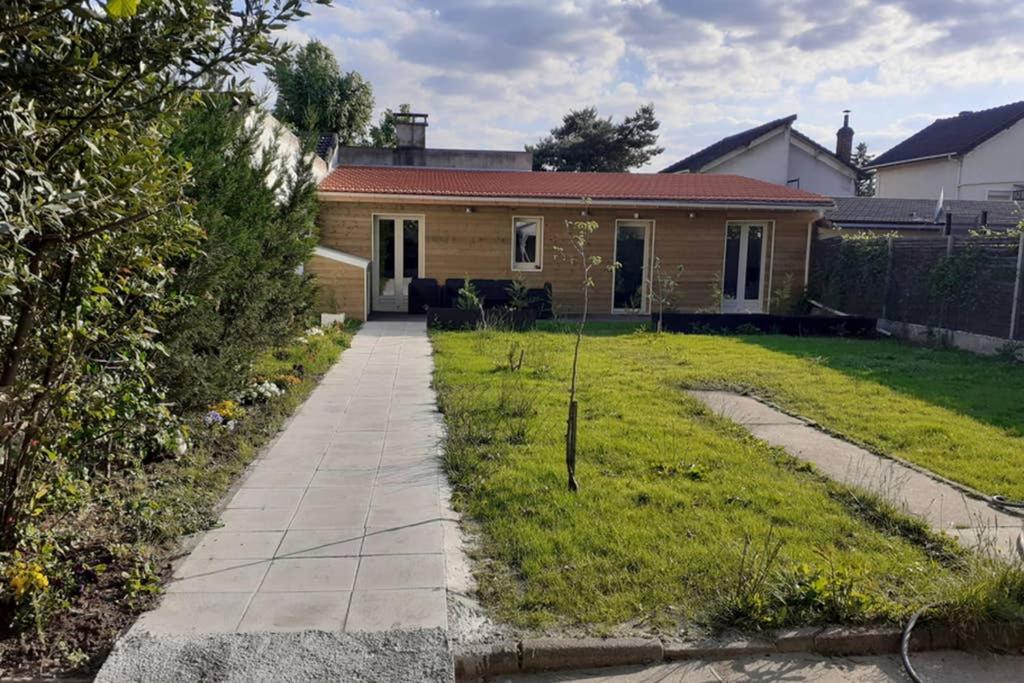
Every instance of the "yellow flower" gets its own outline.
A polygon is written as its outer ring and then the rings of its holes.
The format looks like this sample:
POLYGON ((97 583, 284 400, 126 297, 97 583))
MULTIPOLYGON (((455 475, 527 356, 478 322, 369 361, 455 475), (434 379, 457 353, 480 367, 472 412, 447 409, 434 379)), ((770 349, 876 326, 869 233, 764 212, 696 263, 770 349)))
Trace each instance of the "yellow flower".
POLYGON ((226 420, 232 420, 237 419, 243 416, 245 411, 236 401, 230 400, 223 400, 210 407, 210 409, 217 412, 226 420))
POLYGON ((19 561, 7 569, 9 583, 17 598, 22 598, 28 593, 34 591, 42 591, 49 587, 49 581, 40 563, 19 561))

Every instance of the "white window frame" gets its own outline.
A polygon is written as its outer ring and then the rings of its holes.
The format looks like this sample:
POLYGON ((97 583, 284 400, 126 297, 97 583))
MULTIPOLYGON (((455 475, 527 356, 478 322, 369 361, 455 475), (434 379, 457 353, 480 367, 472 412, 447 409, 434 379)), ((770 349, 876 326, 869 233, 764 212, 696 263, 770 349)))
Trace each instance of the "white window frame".
POLYGON ((1004 189, 994 190, 989 189, 986 198, 989 201, 1013 201, 1013 190, 1009 189, 1003 190, 1004 189), (993 197, 993 194, 1006 195, 999 197, 993 197))
POLYGON ((511 264, 511 270, 515 272, 542 272, 543 268, 543 251, 544 221, 543 216, 525 215, 513 215, 511 222, 511 244, 510 248, 511 264), (517 221, 527 221, 535 221, 538 227, 538 232, 535 242, 535 261, 530 263, 525 263, 517 262, 516 255, 516 225, 517 221))

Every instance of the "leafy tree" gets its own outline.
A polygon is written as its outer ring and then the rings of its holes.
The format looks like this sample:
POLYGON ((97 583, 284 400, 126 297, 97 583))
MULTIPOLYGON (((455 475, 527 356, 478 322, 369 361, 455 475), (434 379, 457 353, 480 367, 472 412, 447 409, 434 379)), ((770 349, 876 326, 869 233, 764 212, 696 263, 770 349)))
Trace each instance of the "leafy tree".
POLYGON ((260 146, 259 137, 265 117, 256 109, 237 107, 223 95, 191 110, 171 142, 172 152, 190 162, 192 181, 186 194, 194 203, 193 217, 206 233, 203 252, 177 262, 172 291, 189 302, 164 325, 161 339, 169 354, 158 364, 157 375, 175 403, 188 408, 203 407, 240 389, 256 354, 288 338, 312 304, 313 287, 309 278, 299 273, 299 267, 309 259, 315 242, 316 191, 308 163, 300 156, 287 160, 260 146))
MULTIPOLYGON (((861 176, 856 182, 856 196, 867 197, 875 196, 876 191, 876 178, 873 171, 865 171, 861 170, 861 176)), ((873 160, 873 155, 868 153, 868 146, 864 141, 857 145, 852 162, 860 169, 862 169, 873 160)))
POLYGON ((372 87, 355 71, 342 73, 332 51, 320 41, 313 40, 300 47, 292 47, 287 54, 275 60, 267 75, 275 85, 278 93, 273 115, 299 132, 337 132, 341 143, 347 145, 358 143, 366 137, 374 106, 372 87))
POLYGON ((663 148, 657 146, 659 123, 655 117, 653 104, 646 104, 617 124, 610 118, 600 118, 595 107, 570 111, 563 119, 562 125, 551 130, 551 134, 525 150, 533 153, 534 170, 569 171, 624 172, 643 165, 662 152, 663 148))
POLYGON ((303 0, 254 1, 240 4, 227 0, 111 0, 105 4, 64 0, 8 0, 0 5, 0 277, 4 294, 0 303, 0 552, 17 546, 23 513, 35 503, 45 479, 115 466, 147 447, 176 451, 186 446, 152 380, 153 360, 161 351, 156 339, 162 318, 182 303, 168 289, 174 274, 171 264, 194 254, 201 239, 187 196, 188 163, 167 153, 167 142, 180 123, 180 113, 199 91, 239 84, 223 81, 240 68, 281 54, 270 32, 303 14, 303 0))
MULTIPOLYGON (((375 147, 388 148, 392 148, 397 147, 398 143, 397 136, 395 130, 395 112, 388 107, 382 115, 378 123, 371 127, 369 136, 371 145, 375 147)), ((404 103, 399 106, 399 113, 407 114, 411 112, 411 105, 404 103)))

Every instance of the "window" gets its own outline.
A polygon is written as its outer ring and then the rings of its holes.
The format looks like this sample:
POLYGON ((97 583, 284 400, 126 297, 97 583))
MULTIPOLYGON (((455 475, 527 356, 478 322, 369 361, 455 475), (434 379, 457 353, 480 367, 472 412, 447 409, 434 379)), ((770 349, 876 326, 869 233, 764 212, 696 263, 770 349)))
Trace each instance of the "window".
POLYGON ((987 199, 991 201, 1001 201, 1005 200, 1008 201, 1012 199, 1014 193, 1010 190, 989 190, 987 194, 987 199))
POLYGON ((543 217, 513 217, 512 233, 512 269, 518 271, 539 271, 542 267, 543 235, 543 217))

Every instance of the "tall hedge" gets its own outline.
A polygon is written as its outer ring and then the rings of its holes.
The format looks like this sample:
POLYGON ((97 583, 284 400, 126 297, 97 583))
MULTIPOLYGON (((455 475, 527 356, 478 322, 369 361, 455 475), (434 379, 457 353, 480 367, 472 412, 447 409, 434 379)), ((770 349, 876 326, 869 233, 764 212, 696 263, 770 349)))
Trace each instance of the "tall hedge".
POLYGON ((256 354, 281 342, 303 325, 312 305, 313 289, 309 276, 301 274, 301 267, 308 259, 316 242, 316 194, 308 163, 298 154, 287 156, 260 143, 263 116, 256 110, 238 106, 221 96, 193 109, 172 141, 171 151, 191 164, 192 183, 188 192, 194 206, 193 218, 207 234, 200 254, 177 263, 173 288, 190 302, 164 325, 162 340, 168 354, 159 364, 157 373, 170 398, 182 409, 197 408, 227 396, 240 387, 256 354))

